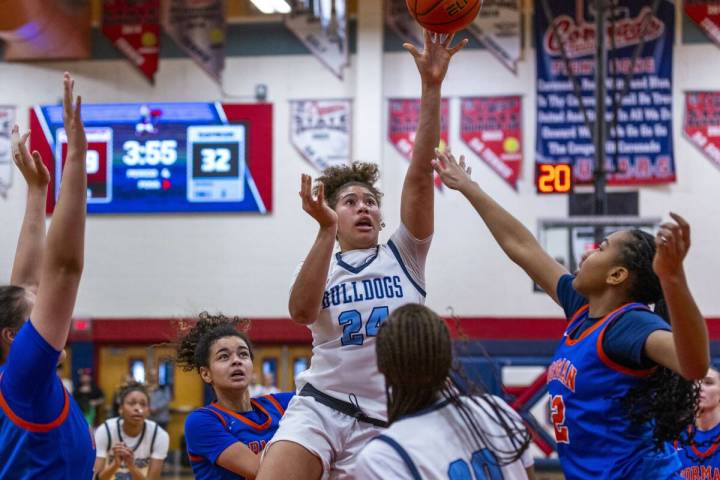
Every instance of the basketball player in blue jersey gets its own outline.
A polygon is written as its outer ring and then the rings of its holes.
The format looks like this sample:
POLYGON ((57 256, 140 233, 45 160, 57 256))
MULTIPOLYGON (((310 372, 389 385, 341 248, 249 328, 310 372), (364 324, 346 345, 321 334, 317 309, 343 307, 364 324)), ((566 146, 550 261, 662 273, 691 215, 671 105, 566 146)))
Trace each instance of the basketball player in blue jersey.
POLYGON ((699 410, 696 420, 680 438, 675 444, 682 463, 681 477, 686 480, 720 480, 720 375, 717 370, 711 367, 701 384, 699 410))
POLYGON ((708 328, 688 288, 682 263, 690 245, 690 227, 679 215, 671 214, 675 223, 662 223, 655 238, 640 230, 618 231, 607 237, 598 247, 585 255, 578 271, 574 276, 547 254, 528 230, 472 181, 461 158, 458 164, 452 156, 440 154, 433 164, 446 186, 461 192, 475 208, 504 252, 550 295, 564 310, 570 322, 547 373, 554 428, 562 467, 567 479, 674 479, 680 466, 677 455, 665 442, 672 441, 692 421, 698 394, 691 380, 705 377, 709 362, 708 328), (672 327, 660 316, 649 309, 647 304, 666 305, 672 327))
POLYGON ((255 479, 259 463, 259 454, 277 430, 279 422, 293 394, 279 393, 251 399, 248 388, 253 371, 253 349, 247 335, 238 329, 242 323, 238 318, 231 319, 221 315, 213 316, 203 313, 197 323, 182 336, 177 345, 177 361, 186 370, 197 370, 203 381, 212 387, 216 401, 191 413, 185 422, 185 434, 188 453, 196 480, 230 480, 255 479))
POLYGON ((80 409, 65 389, 55 370, 67 339, 83 267, 86 196, 85 162, 87 143, 81 118, 80 97, 73 102, 73 78, 64 73, 64 123, 68 138, 68 149, 58 202, 45 240, 43 205, 49 178, 38 152, 29 153, 26 146, 27 134, 20 137, 16 126, 12 134, 12 152, 14 161, 28 182, 28 204, 19 240, 10 286, 0 287, 0 347, 4 362, 0 370, 0 478, 15 479, 69 479, 88 480, 92 478, 95 453, 91 431, 80 409))
POLYGON ((460 391, 471 388, 457 386, 451 378, 453 358, 450 334, 443 320, 426 306, 409 304, 396 309, 381 327, 377 339, 377 365, 386 378, 389 428, 369 443, 359 454, 353 474, 354 478, 365 480, 413 480, 446 478, 450 480, 491 479, 534 479, 533 461, 529 451, 530 435, 520 416, 501 399, 481 392, 464 395, 460 391))
POLYGON ((292 401, 277 433, 265 454, 258 479, 296 479, 347 478, 356 455, 365 444, 381 432, 387 419, 383 378, 376 368, 375 337, 381 324, 393 310, 407 303, 422 303, 424 299, 424 266, 434 226, 434 186, 431 162, 439 142, 441 88, 450 60, 467 42, 463 41, 451 48, 452 37, 433 36, 426 32, 424 50, 422 54, 409 44, 405 45, 414 58, 420 74, 422 86, 421 109, 415 146, 403 187, 400 208, 401 224, 385 244, 379 244, 379 232, 383 225, 380 210, 380 193, 374 185, 378 176, 377 165, 357 163, 325 169, 313 193, 310 177, 303 174, 300 193, 303 208, 319 225, 318 235, 294 280, 289 301, 289 312, 295 322, 308 326, 313 335, 313 354, 310 367, 297 378, 298 395, 292 401), (334 253, 336 241, 340 250, 334 253))

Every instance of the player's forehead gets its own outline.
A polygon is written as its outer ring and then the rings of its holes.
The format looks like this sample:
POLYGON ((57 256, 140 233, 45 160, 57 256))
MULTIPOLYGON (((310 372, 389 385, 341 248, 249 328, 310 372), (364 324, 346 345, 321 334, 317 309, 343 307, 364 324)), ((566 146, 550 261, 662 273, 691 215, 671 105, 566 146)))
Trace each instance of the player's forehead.
POLYGON ((347 198, 371 198, 377 200, 376 195, 366 186, 358 184, 353 184, 342 187, 337 198, 341 200, 347 198))
POLYGON ((211 347, 211 354, 216 354, 222 351, 235 352, 235 351, 244 350, 249 351, 249 347, 245 341, 245 340, 238 336, 232 335, 234 336, 228 336, 222 337, 216 340, 211 347))

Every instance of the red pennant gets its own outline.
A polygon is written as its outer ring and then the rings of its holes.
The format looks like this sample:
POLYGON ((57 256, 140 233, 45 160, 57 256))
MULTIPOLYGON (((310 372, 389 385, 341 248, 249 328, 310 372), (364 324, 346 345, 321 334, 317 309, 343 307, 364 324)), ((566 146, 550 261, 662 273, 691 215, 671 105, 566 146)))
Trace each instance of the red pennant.
POLYGON ((154 76, 158 68, 160 31, 160 0, 103 0, 103 21, 102 30, 104 34, 126 57, 133 65, 137 67, 150 82, 154 82, 154 76))
POLYGON ((684 133, 688 140, 692 143, 711 161, 720 168, 720 92, 687 92, 686 97, 686 105, 684 119, 684 133))
POLYGON ((698 0, 690 1, 685 0, 684 5, 684 9, 689 18, 693 20, 716 45, 720 46, 720 0, 696 1, 698 0))
POLYGON ((507 96, 505 97, 478 97, 461 99, 461 137, 468 147, 513 188, 517 190, 517 182, 521 171, 522 161, 522 131, 521 96, 507 96))

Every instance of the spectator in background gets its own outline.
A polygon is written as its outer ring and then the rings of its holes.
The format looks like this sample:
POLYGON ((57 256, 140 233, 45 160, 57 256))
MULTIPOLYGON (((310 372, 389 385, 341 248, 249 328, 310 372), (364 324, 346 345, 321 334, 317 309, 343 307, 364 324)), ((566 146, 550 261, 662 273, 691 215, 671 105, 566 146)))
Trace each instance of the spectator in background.
POLYGON ((72 379, 64 377, 63 374, 63 365, 62 363, 57 365, 56 370, 58 375, 61 379, 63 385, 68 392, 68 393, 72 395, 74 386, 72 380, 72 379))
POLYGON ((148 384, 148 391, 150 399, 150 419, 157 423, 160 427, 166 430, 170 420, 170 404, 172 400, 172 393, 169 385, 159 385, 157 381, 157 376, 154 370, 150 369, 147 374, 148 384))
POLYGON ((96 426, 98 409, 104 402, 105 397, 103 393, 93 380, 91 368, 85 368, 78 371, 79 377, 79 384, 77 390, 74 394, 74 398, 80 407, 87 421, 90 426, 96 426))

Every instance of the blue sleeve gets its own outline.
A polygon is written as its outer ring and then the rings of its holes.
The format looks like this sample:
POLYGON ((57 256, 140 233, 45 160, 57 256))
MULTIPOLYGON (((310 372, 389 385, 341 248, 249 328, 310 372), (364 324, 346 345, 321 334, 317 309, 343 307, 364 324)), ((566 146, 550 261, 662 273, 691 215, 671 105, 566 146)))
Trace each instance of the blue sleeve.
POLYGON ((631 369, 646 369, 657 365, 645 355, 644 346, 649 335, 653 332, 659 330, 671 331, 671 326, 658 315, 644 310, 633 310, 626 313, 616 320, 607 328, 603 341, 603 347, 607 356, 616 363, 631 369))
POLYGON ((280 404, 284 410, 287 410, 289 402, 293 397, 296 394, 293 392, 282 392, 280 393, 272 394, 272 398, 273 396, 280 404))
POLYGON ((56 419, 63 409, 65 396, 64 388, 56 372, 57 365, 60 355, 37 331, 29 320, 20 329, 12 343, 0 386, 3 395, 16 415, 24 420, 37 423, 49 423, 56 419))
POLYGON ((220 421, 213 413, 200 409, 191 413, 186 420, 185 425, 185 433, 187 448, 188 452, 194 455, 201 456, 207 459, 212 463, 215 464, 219 456, 231 445, 242 440, 233 436, 228 432, 220 421))
POLYGON ((588 303, 587 299, 580 294, 573 288, 572 283, 574 276, 569 274, 565 274, 559 278, 556 290, 557 298, 565 313, 566 319, 570 320, 575 313, 583 306, 588 303))

